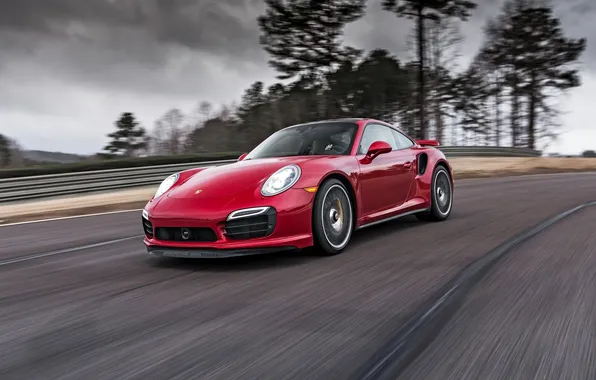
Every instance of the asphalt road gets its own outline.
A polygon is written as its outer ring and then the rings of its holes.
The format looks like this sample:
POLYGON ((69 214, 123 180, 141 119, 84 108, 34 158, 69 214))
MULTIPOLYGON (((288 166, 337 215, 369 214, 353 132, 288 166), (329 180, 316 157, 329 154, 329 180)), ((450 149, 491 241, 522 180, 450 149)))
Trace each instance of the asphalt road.
POLYGON ((423 355, 403 373, 402 379, 487 379, 596 379, 596 318, 596 270, 596 239, 594 235, 596 226, 596 206, 581 211, 514 249, 471 292, 457 313, 423 355))
MULTIPOLYGON (((464 267, 504 241, 539 222, 579 204, 596 200, 596 173, 458 181, 453 213, 447 222, 426 224, 410 217, 357 232, 347 252, 327 259, 305 254, 283 254, 218 261, 173 260, 157 264, 147 258, 140 237, 142 232, 139 212, 0 227, 0 380, 104 379, 196 379, 349 380, 421 305, 464 267)), ((419 358, 408 367, 399 379, 595 379, 595 322, 596 206, 572 216, 516 248, 475 287, 456 314, 419 358)))

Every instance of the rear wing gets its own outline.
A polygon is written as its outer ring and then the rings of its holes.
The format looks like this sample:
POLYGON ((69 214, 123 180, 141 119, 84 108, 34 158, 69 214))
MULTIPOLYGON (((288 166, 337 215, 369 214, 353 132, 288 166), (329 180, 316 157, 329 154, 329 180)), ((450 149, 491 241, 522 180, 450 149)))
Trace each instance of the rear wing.
POLYGON ((416 140, 416 143, 420 145, 420 146, 435 147, 439 146, 441 144, 436 140, 416 140))

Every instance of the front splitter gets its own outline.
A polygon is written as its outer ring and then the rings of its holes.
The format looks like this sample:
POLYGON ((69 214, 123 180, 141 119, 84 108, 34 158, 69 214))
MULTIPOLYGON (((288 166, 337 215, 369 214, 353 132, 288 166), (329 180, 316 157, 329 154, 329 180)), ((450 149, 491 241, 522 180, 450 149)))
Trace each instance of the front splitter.
POLYGON ((297 250, 297 248, 292 246, 280 247, 255 248, 245 249, 223 249, 201 248, 175 248, 155 246, 146 246, 148 253, 153 256, 160 257, 183 258, 224 258, 257 255, 273 253, 286 251, 297 250))

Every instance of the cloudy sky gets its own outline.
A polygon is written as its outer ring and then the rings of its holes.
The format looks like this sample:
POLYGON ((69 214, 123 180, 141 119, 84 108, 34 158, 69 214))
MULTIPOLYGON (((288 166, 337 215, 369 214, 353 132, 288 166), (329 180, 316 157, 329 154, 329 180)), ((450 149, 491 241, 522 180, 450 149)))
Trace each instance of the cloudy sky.
MULTIPOLYGON (((155 120, 172 107, 178 107, 190 113, 201 100, 219 104, 238 101, 244 89, 257 79, 271 84, 274 74, 266 65, 267 58, 258 44, 259 33, 255 18, 263 11, 262 0, 0 0, 0 132, 18 140, 26 148, 89 154, 99 151, 106 142, 105 135, 113 130, 113 121, 124 111, 134 112, 145 126, 152 130, 155 120)), ((562 101, 565 114, 561 118, 564 130, 559 141, 548 150, 572 154, 596 147, 596 131, 591 110, 596 102, 596 2, 592 0, 553 0, 567 36, 588 38, 588 48, 583 57, 582 87, 574 90, 562 101)), ((381 10, 380 0, 370 0, 366 18, 348 26, 345 41, 352 46, 368 49, 379 47, 387 49, 406 60, 405 41, 412 24, 381 10)), ((497 14, 502 0, 478 0, 479 6, 472 19, 461 26, 465 39, 461 47, 463 63, 474 54, 482 39, 481 30, 486 18, 497 14)))

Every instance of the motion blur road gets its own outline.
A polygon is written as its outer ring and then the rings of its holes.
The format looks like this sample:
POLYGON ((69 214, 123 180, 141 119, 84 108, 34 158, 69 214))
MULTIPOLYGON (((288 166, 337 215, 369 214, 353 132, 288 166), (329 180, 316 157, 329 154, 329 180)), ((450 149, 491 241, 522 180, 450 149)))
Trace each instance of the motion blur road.
MULTIPOLYGON (((453 214, 448 221, 429 225, 410 217, 366 229, 356 233, 349 249, 339 256, 323 258, 308 254, 283 254, 219 261, 172 260, 158 264, 147 257, 141 240, 140 212, 0 227, 0 380, 102 379, 169 379, 250 379, 351 380, 406 319, 465 266, 523 230, 577 205, 596 200, 596 174, 564 174, 457 181, 453 214)), ((425 351, 402 373, 400 379, 596 379, 596 270, 596 206, 580 211, 513 249, 468 295, 456 313, 425 351)))

